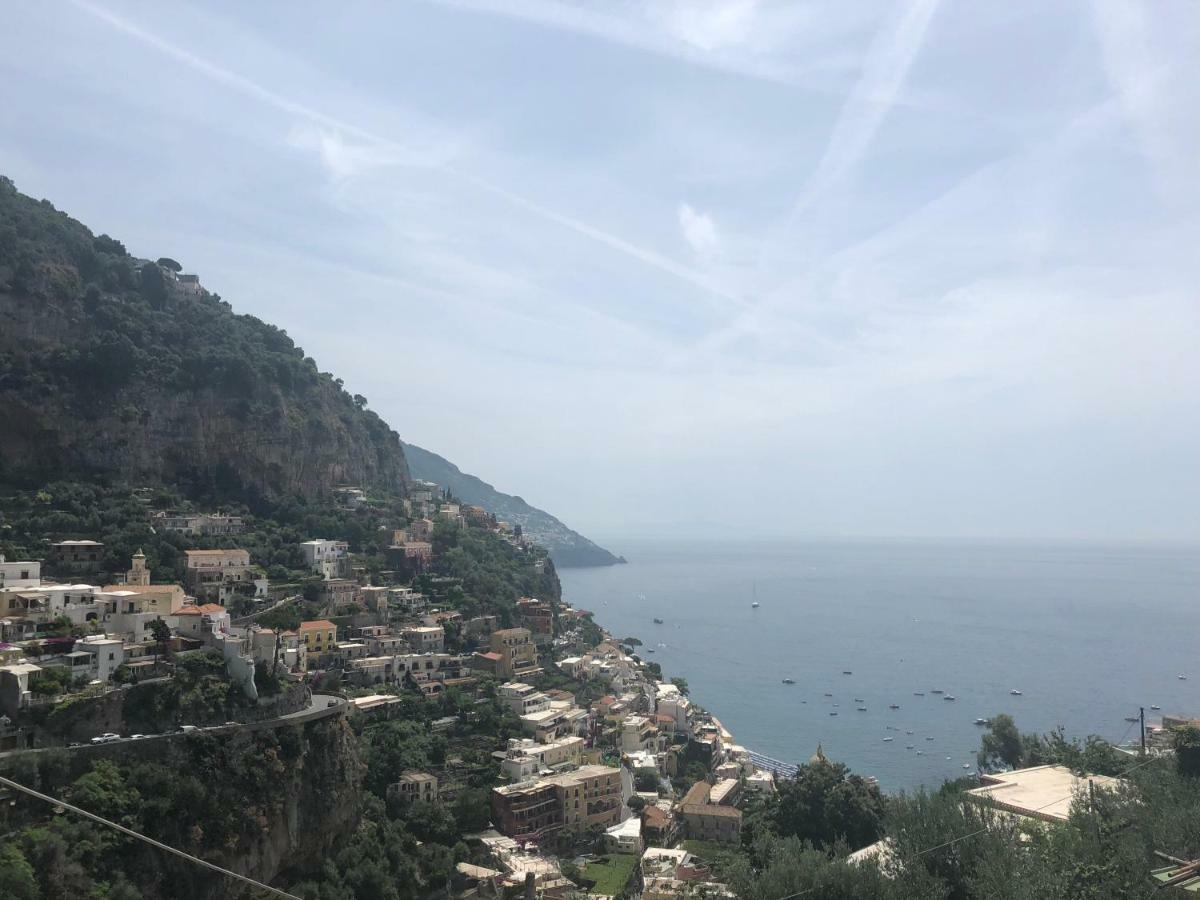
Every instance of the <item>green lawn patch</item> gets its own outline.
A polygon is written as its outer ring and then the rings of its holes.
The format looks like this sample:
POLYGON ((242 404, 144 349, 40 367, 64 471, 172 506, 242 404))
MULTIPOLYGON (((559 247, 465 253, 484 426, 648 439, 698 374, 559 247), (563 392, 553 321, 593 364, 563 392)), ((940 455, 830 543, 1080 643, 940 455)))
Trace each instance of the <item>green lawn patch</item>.
POLYGON ((587 865, 583 872, 584 878, 594 883, 592 891, 599 894, 615 895, 623 889, 629 880, 638 861, 638 857, 632 854, 612 854, 587 865))

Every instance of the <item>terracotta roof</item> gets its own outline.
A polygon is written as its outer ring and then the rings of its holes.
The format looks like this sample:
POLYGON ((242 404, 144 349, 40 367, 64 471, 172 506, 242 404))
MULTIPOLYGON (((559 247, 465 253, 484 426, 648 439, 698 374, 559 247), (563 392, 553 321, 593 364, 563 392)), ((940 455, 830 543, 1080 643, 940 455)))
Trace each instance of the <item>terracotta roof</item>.
POLYGON ((670 818, 667 812, 654 805, 646 805, 642 811, 643 823, 649 827, 662 828, 668 824, 670 818))
POLYGON ((300 623, 299 629, 301 632, 322 629, 332 629, 337 627, 333 623, 327 620, 313 620, 300 623))
POLYGON ((226 612, 226 608, 218 604, 208 603, 209 604, 184 606, 175 611, 174 615, 196 615, 209 614, 207 615, 220 614, 226 612))
POLYGON ((494 652, 487 652, 485 653, 478 653, 475 655, 494 661, 499 661, 503 659, 502 655, 498 653, 494 652))

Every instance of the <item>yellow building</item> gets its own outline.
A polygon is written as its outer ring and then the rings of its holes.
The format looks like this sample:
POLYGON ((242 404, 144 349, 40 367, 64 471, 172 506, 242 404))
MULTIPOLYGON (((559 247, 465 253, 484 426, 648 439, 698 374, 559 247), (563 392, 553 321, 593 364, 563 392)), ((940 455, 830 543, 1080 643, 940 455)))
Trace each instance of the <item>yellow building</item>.
POLYGON ((313 620, 302 622, 299 627, 299 634, 305 645, 307 655, 312 656, 320 656, 331 652, 336 649, 336 626, 328 620, 313 620))

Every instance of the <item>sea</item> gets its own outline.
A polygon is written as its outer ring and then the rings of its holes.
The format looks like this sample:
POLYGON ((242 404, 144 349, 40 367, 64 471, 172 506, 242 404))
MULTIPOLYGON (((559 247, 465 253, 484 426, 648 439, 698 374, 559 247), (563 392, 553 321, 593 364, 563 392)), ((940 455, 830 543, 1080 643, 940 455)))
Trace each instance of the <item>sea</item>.
POLYGON ((806 762, 817 748, 892 791, 937 785, 975 770, 982 729, 974 720, 1008 712, 1022 731, 1046 732, 1060 726, 1071 736, 1095 734, 1118 744, 1137 740, 1140 728, 1131 719, 1144 707, 1148 725, 1165 715, 1200 715, 1200 545, 892 541, 694 542, 659 540, 622 544, 614 549, 630 560, 626 566, 560 570, 565 601, 594 612, 596 621, 615 636, 641 639, 643 658, 660 663, 666 677, 685 677, 693 700, 716 716, 742 746, 785 762, 806 762))

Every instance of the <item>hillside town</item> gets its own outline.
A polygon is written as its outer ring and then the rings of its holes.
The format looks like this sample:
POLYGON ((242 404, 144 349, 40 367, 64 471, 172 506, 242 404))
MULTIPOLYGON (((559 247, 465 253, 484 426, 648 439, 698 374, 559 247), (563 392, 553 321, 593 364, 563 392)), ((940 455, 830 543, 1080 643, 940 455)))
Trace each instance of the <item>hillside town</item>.
MULTIPOLYGON (((691 700, 684 680, 666 678, 657 664, 639 658, 637 638, 614 639, 585 611, 563 601, 529 596, 483 608, 461 601, 460 578, 435 574, 439 547, 448 535, 476 534, 503 543, 539 574, 551 565, 542 550, 478 506, 462 505, 436 484, 414 483, 386 542, 386 568, 369 572, 348 541, 312 536, 294 547, 306 570, 301 593, 274 585, 241 543, 251 529, 240 515, 146 509, 152 530, 226 545, 183 549, 183 582, 157 582, 143 551, 134 552, 125 572, 105 572, 104 535, 49 541, 45 559, 0 560, 0 758, 57 749, 81 753, 102 747, 117 754, 142 742, 186 739, 203 731, 223 735, 340 715, 362 725, 422 715, 449 748, 440 764, 394 771, 384 787, 389 808, 402 812, 459 803, 469 790, 487 790, 479 830, 460 836, 470 852, 455 865, 453 897, 600 897, 734 897, 720 873, 721 856, 742 846, 744 810, 777 794, 777 779, 794 779, 798 768, 742 747, 716 717, 691 700), (206 664, 232 699, 212 707, 175 705, 151 720, 134 713, 138 691, 189 684, 206 664)), ((1084 777, 1065 766, 1042 765, 985 775, 963 798, 1032 822, 1065 821, 1084 777)), ((886 862, 892 848, 886 838, 849 855, 851 863, 886 862)), ((347 487, 336 494, 343 511, 372 507, 364 490, 347 487)), ((1189 723, 1167 719, 1150 736, 1150 749, 1167 747, 1171 730, 1189 723)), ((1088 789, 1116 787, 1117 779, 1088 775, 1088 789)), ((818 746, 807 767, 832 766, 818 746)))
MULTIPOLYGON (((549 563, 520 534, 479 507, 460 505, 434 484, 417 482, 404 502, 406 521, 391 531, 386 573, 369 577, 345 541, 313 536, 298 547, 314 580, 303 595, 278 592, 247 550, 234 546, 247 530, 240 516, 148 510, 153 528, 186 536, 223 539, 227 547, 186 549, 183 583, 158 583, 140 549, 121 573, 102 572, 103 535, 51 542, 46 560, 0 560, 0 753, 129 743, 212 729, 222 733, 296 715, 337 713, 374 721, 399 715, 404 702, 433 703, 451 693, 468 704, 492 704, 515 723, 515 734, 490 749, 490 827, 469 837, 477 852, 457 869, 466 895, 501 896, 506 888, 532 889, 536 897, 573 897, 592 869, 617 892, 633 889, 648 898, 731 895, 704 860, 708 849, 739 842, 744 797, 774 791, 773 770, 755 763, 717 719, 689 700, 685 684, 664 680, 657 666, 638 659, 633 643, 616 641, 592 622, 591 614, 563 602, 521 596, 511 608, 469 616, 438 597, 451 593, 453 579, 430 577, 436 527, 478 530, 530 554, 530 565, 539 570, 549 563), (201 654, 220 659, 228 685, 241 694, 238 721, 176 721, 162 733, 131 733, 98 717, 76 717, 70 727, 56 727, 55 708, 103 705, 109 696, 181 677, 186 661, 201 654), (288 627, 270 623, 302 608, 321 611, 288 627)), ((446 803, 463 787, 450 763, 438 771, 405 770, 386 792, 397 803, 446 803)), ((364 491, 347 487, 337 496, 347 510, 368 502, 364 491)), ((435 721, 434 729, 454 730, 456 716, 435 721)))

